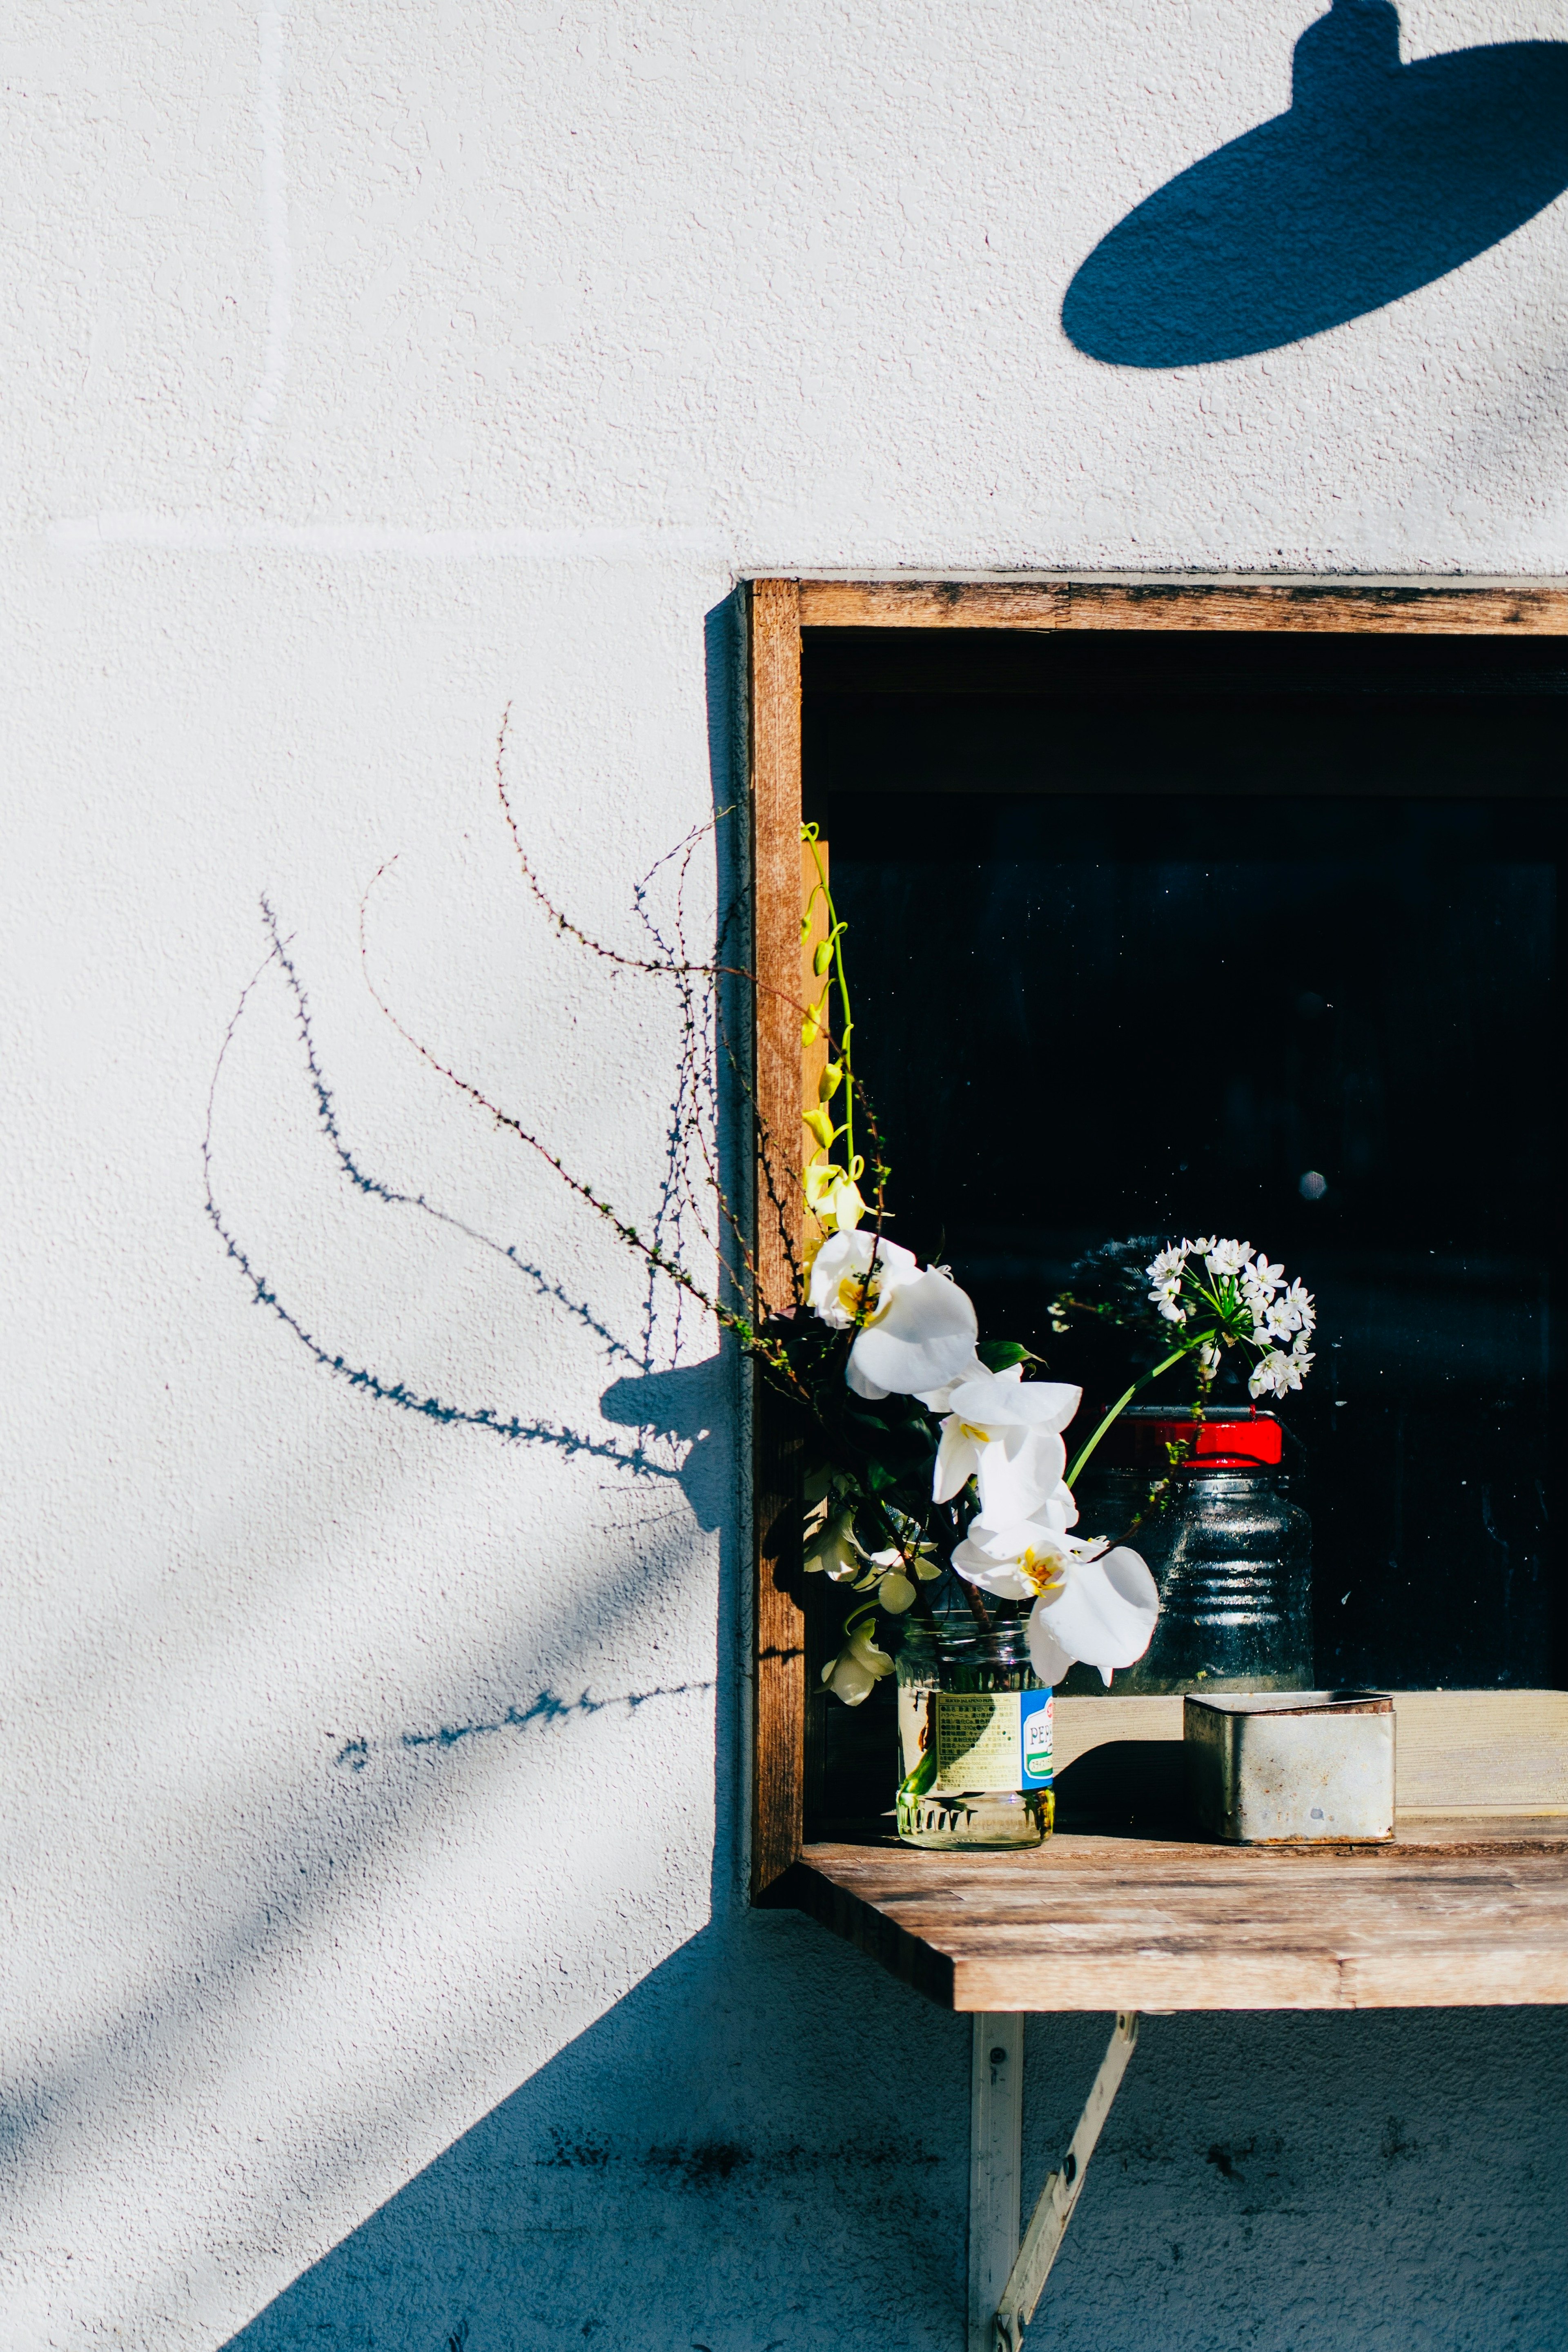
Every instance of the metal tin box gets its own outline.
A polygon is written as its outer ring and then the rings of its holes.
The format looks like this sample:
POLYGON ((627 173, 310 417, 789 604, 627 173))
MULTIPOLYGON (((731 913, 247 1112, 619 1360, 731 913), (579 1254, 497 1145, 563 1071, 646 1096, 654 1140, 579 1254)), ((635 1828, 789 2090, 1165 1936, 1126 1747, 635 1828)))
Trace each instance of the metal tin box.
POLYGON ((1204 1833, 1231 1843, 1375 1842, 1393 1839, 1394 1797, 1394 1714, 1390 1695, 1367 1692, 1275 1692, 1184 1696, 1184 1731, 1192 1795, 1204 1833))

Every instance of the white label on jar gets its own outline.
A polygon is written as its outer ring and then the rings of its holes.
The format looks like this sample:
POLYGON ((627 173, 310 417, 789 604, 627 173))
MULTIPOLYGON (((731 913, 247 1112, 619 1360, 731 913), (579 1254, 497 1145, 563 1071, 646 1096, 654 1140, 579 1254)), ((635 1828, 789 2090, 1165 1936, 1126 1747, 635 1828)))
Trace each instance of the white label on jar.
POLYGON ((934 1730, 936 1774, 930 1787, 937 1794, 995 1792, 1051 1786, 1052 1773, 1052 1696, 1048 1691, 984 1694, 937 1692, 930 1695, 934 1730))
POLYGON ((1053 1694, 1047 1690, 988 1695, 941 1693, 928 1685, 900 1685, 897 1694, 900 1782, 914 1793, 953 1794, 1049 1788, 1052 1784, 1053 1694))

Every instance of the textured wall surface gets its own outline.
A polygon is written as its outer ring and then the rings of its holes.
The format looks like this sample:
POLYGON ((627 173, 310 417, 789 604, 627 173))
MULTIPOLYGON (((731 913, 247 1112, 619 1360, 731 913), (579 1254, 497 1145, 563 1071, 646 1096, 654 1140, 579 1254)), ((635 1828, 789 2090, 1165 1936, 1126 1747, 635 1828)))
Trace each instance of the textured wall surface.
MULTIPOLYGON (((4 1794, 0 2340, 5 2351, 521 2352, 582 2341, 643 2352, 958 2352, 969 2028, 924 2008, 802 1920, 738 1906, 740 1397, 699 1318, 678 1318, 548 1168, 447 1086, 376 1011, 360 966, 360 902, 374 972, 407 1026, 647 1225, 655 1215, 680 1030, 669 990, 584 955, 528 898, 497 807, 490 764, 507 704, 518 813, 541 876, 590 930, 637 951, 636 881, 736 788, 723 605, 737 577, 793 568, 1182 568, 1561 572, 1567 559, 1563 203, 1391 307, 1259 356, 1178 369, 1102 365, 1063 335, 1063 292, 1106 232, 1173 173, 1282 108, 1310 0, 1078 0, 1078 5, 420 0, 376 10, 328 0, 12 0, 0 28, 5 1024, 4 1794)), ((1049 2328, 1082 2352, 1368 2346, 1559 2352, 1566 2340, 1564 2021, 1555 2012, 1153 2022, 1053 2284, 1049 2328)), ((1416 0, 1403 11, 1406 58, 1561 32, 1553 0, 1416 0)), ((1093 2068, 1098 2021, 1032 2029, 1029 2138, 1042 2168, 1093 2068)), ((689 877, 691 938, 710 937, 726 860, 704 844, 689 877)))

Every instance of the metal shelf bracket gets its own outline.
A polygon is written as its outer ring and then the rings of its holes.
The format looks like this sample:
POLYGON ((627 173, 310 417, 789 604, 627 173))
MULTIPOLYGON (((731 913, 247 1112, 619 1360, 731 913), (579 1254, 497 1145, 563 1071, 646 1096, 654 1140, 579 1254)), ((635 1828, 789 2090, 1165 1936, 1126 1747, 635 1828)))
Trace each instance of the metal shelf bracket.
POLYGON ((1023 2339, 1079 2197, 1091 2156, 1138 2040, 1138 2014, 1121 2012, 1062 2165, 1049 2175, 1019 2243, 1023 2017, 977 2014, 974 2021, 972 2123, 969 2329, 970 2352, 1021 2352, 1023 2339), (994 2283, 999 2272, 1005 2275, 999 2294, 994 2283))

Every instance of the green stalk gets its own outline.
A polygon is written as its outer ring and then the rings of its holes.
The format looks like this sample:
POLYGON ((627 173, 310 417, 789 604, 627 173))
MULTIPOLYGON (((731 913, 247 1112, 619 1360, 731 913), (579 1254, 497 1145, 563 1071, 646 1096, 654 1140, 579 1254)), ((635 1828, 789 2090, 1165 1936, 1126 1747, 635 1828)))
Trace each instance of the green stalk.
POLYGON ((1066 1482, 1069 1487, 1075 1487, 1081 1472, 1105 1434, 1139 1391, 1177 1363, 1182 1358, 1202 1343, 1200 1339, 1194 1339, 1185 1343, 1152 1370, 1134 1381, 1110 1411, 1068 1469, 1066 1482))
POLYGON ((810 846, 818 884, 826 909, 833 961, 829 989, 836 979, 841 1004, 841 1022, 837 1055, 844 1067, 846 1167, 852 1178, 854 1173, 854 1086, 851 1041, 853 1025, 841 940, 842 930, 825 874, 814 831, 803 826, 803 836, 810 846))

